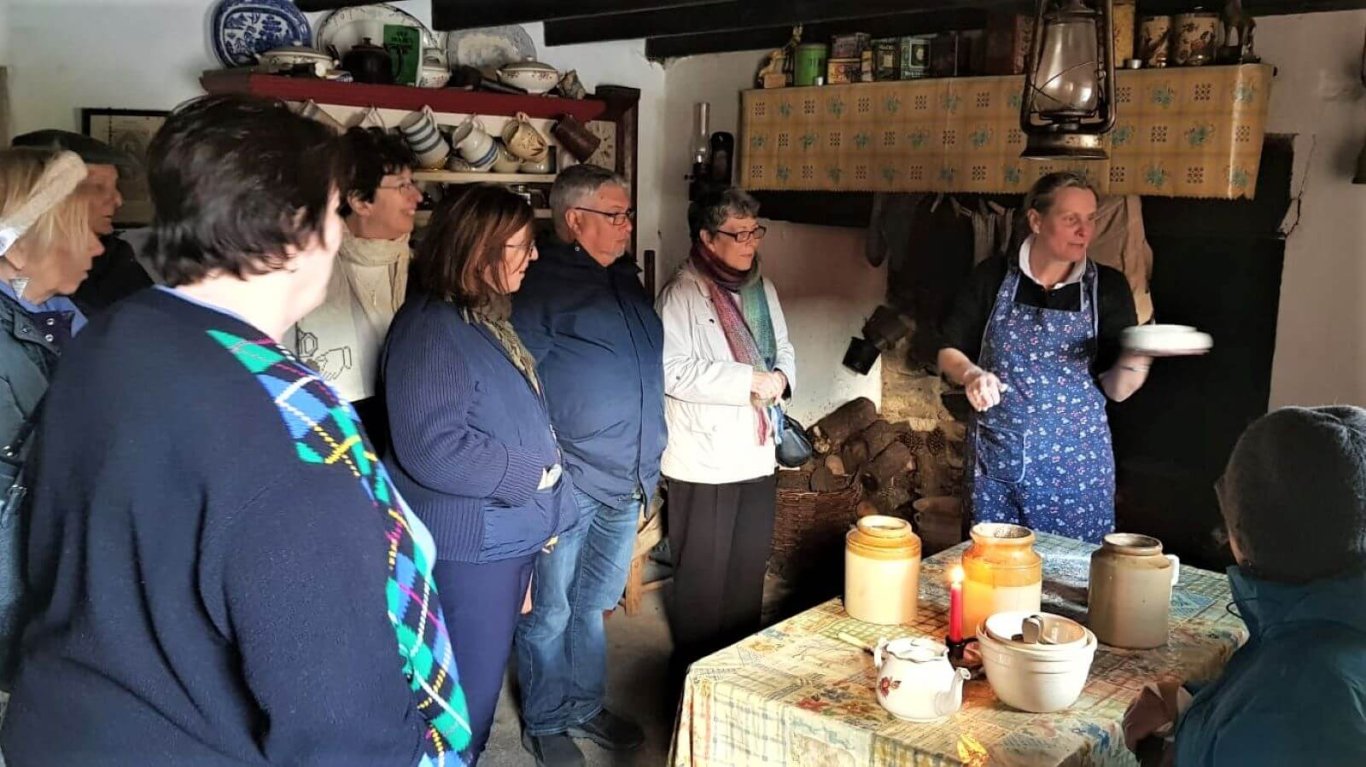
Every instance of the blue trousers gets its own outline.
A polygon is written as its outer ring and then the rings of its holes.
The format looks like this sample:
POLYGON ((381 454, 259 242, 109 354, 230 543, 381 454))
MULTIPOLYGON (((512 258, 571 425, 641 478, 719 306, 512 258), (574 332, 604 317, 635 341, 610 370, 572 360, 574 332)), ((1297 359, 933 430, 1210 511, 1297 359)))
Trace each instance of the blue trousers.
POLYGON ((471 720, 472 738, 467 751, 467 763, 473 767, 488 741, 523 601, 537 554, 481 564, 438 560, 434 568, 434 574, 471 720))
POLYGON ((629 508, 615 509, 576 489, 575 498, 581 510, 581 522, 561 536, 555 548, 537 559, 533 584, 533 610, 518 623, 516 638, 518 669, 525 732, 534 737, 559 733, 593 719, 603 708, 606 671, 606 642, 602 612, 615 608, 624 590, 637 529, 638 503, 629 504, 629 508))

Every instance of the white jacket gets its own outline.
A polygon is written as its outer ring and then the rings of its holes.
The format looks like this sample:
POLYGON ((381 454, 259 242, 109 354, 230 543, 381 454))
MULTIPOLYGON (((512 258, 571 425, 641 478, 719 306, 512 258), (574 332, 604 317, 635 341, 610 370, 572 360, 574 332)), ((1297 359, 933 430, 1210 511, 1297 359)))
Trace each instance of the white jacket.
MULTIPOLYGON (((771 475, 776 469, 775 448, 772 438, 759 446, 757 438, 757 416, 749 400, 753 366, 734 361, 706 288, 690 264, 685 264, 664 288, 656 303, 664 328, 665 414, 670 435, 662 460, 662 473, 669 478, 693 483, 726 484, 771 475)), ((795 356, 779 300, 771 281, 763 280, 777 347, 776 366, 786 377, 792 390, 796 387, 795 356)))

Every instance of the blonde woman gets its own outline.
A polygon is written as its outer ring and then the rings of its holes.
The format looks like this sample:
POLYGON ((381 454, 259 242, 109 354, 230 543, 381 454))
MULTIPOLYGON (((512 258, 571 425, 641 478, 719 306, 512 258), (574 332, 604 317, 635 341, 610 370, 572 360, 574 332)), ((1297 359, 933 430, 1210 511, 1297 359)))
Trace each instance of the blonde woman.
POLYGON ((18 148, 0 151, 0 374, 8 384, 0 394, 0 440, 8 440, 35 406, 45 389, 62 346, 85 324, 85 317, 67 297, 86 279, 94 258, 104 250, 89 225, 89 205, 74 192, 87 173, 85 164, 72 152, 43 149, 18 148))
MULTIPOLYGON (((19 148, 0 151, 0 380, 0 447, 18 445, 45 394, 63 344, 84 325, 85 318, 66 295, 80 287, 102 247, 89 226, 89 202, 73 193, 88 173, 83 161, 74 153, 50 149, 19 148)), ((13 519, 0 519, 0 581, 0 690, 8 691, 14 670, 16 642, 21 619, 17 597, 21 586, 18 568, 6 565, 19 561, 21 540, 13 519)), ((18 454, 0 462, 0 494, 7 494, 17 476, 24 452, 16 449, 18 454)), ((0 516, 8 517, 13 511, 0 502, 0 516)))

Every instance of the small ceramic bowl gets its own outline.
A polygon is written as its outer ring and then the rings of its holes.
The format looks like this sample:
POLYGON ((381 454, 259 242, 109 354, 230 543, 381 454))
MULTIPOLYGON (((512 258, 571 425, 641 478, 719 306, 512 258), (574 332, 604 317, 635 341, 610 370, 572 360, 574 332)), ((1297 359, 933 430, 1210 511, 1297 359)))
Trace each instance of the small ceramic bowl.
POLYGON ((446 170, 454 172, 471 172, 473 169, 469 162, 456 154, 452 153, 446 163, 446 170))
POLYGON ((550 158, 548 153, 538 159, 532 160, 527 160, 520 163, 519 170, 521 173, 534 174, 548 174, 554 172, 550 158))
POLYGON ((528 93, 536 95, 547 93, 559 83, 562 75, 553 67, 536 61, 524 61, 504 66, 497 71, 499 82, 524 90, 528 93))
POLYGON ((496 143, 497 155, 492 165, 493 172, 504 174, 515 173, 519 171, 522 161, 510 153, 499 139, 496 143))

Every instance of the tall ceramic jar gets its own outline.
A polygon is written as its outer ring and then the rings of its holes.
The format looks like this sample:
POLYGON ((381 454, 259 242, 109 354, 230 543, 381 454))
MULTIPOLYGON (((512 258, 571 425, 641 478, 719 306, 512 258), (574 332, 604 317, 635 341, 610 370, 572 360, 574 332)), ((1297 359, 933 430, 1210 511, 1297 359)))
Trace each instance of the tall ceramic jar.
POLYGON ((971 527, 972 544, 964 554, 962 561, 964 572, 964 612, 962 629, 965 636, 974 636, 981 622, 990 615, 1006 611, 1039 611, 1041 607, 1042 581, 1042 557, 1032 548, 1036 537, 1030 529, 1017 525, 998 523, 982 523, 971 527))
POLYGON ((872 623, 890 625, 915 622, 918 606, 918 591, 921 560, 921 542, 908 521, 894 517, 873 515, 860 518, 855 528, 846 535, 845 574, 845 609, 852 618, 872 623))
POLYGON ((1172 589, 1178 578, 1180 564, 1175 555, 1164 554, 1162 544, 1158 539, 1143 535, 1116 533, 1105 536, 1101 547, 1092 553, 1088 594, 1088 624, 1099 641, 1110 646, 1134 649, 1147 649, 1161 646, 1167 642, 1172 589))

